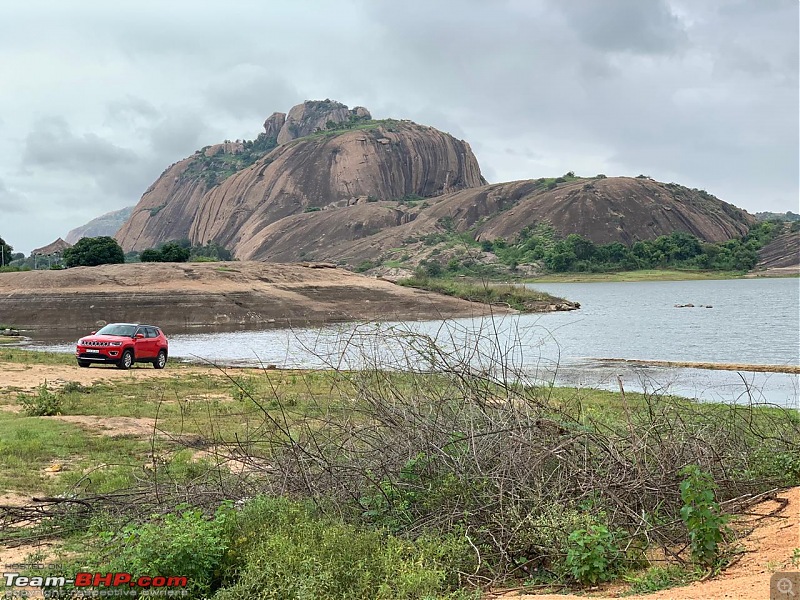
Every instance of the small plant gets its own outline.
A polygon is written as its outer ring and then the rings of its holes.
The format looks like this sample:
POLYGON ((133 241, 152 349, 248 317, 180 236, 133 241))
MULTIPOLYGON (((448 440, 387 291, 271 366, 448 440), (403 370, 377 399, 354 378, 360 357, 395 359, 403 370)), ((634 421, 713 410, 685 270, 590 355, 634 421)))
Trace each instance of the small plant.
POLYGON ((800 568, 800 548, 795 548, 792 555, 791 560, 791 564, 796 568, 800 568))
POLYGON ((582 584, 594 584, 612 579, 616 576, 621 555, 615 536, 605 525, 597 524, 573 531, 568 538, 569 549, 567 555, 566 564, 573 577, 582 584))
POLYGON ((68 381, 62 386, 61 391, 62 394, 75 393, 90 393, 91 389, 87 387, 76 381, 68 381))
POLYGON ((631 584, 631 592, 637 594, 650 593, 669 588, 687 584, 696 578, 695 574, 679 565, 669 565, 665 566, 653 566, 640 575, 634 578, 626 578, 631 584))
POLYGON ((715 499, 714 491, 716 486, 711 474, 701 470, 697 465, 688 465, 679 472, 685 477, 679 486, 681 498, 684 504, 680 512, 689 533, 691 551, 693 560, 703 567, 713 567, 718 563, 720 554, 719 547, 723 541, 729 517, 721 513, 720 505, 715 499))
POLYGON ((61 413, 63 403, 61 395, 50 391, 47 386, 46 380, 38 387, 35 395, 31 396, 23 396, 21 402, 24 412, 29 416, 54 416, 61 413))

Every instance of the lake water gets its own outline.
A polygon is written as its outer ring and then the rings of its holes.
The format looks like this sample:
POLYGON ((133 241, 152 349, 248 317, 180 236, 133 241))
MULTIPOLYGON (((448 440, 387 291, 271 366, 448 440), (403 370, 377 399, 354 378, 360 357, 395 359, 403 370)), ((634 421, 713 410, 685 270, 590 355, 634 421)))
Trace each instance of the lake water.
MULTIPOLYGON (((311 329, 225 332, 170 336, 170 355, 221 364, 359 368, 369 366, 424 369, 433 366, 429 341, 434 339, 441 352, 437 361, 468 362, 475 368, 494 369, 503 364, 533 380, 570 385, 618 389, 620 378, 626 390, 654 390, 708 400, 736 402, 752 399, 788 406, 798 406, 799 375, 659 367, 622 363, 610 363, 602 359, 654 360, 782 365, 800 365, 800 278, 663 282, 538 284, 533 287, 582 303, 580 310, 571 312, 442 321, 375 324, 349 324, 311 329), (675 308, 676 304, 694 304, 696 308, 675 308)), ((72 352, 72 344, 50 344, 42 348, 72 352)))

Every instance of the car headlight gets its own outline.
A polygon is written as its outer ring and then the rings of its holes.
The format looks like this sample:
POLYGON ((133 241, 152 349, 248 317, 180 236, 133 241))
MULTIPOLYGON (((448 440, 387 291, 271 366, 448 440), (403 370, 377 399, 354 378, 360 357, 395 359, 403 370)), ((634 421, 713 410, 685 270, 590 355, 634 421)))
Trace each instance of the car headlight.
POLYGON ((111 342, 111 345, 114 346, 121 346, 122 344, 122 342, 117 341, 115 342, 111 342))

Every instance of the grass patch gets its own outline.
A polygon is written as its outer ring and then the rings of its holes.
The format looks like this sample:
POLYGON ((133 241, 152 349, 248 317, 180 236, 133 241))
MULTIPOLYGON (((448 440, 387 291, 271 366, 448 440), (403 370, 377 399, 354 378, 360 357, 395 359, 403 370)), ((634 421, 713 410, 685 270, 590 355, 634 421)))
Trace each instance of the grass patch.
MULTIPOLYGON (((465 572, 484 582, 521 579, 586 585, 623 576, 638 590, 651 591, 687 582, 695 572, 666 566, 643 571, 649 551, 688 542, 688 532, 681 518, 681 465, 695 464, 713 479, 695 478, 696 499, 716 501, 800 482, 800 414, 782 409, 703 403, 672 397, 526 384, 520 372, 494 377, 491 370, 475 369, 455 350, 426 345, 419 336, 406 337, 425 364, 413 361, 412 346, 403 346, 418 371, 318 371, 177 369, 167 377, 117 378, 87 387, 68 382, 59 393, 61 414, 153 417, 172 438, 108 437, 56 419, 0 411, 0 484, 7 489, 56 493, 72 488, 91 493, 137 488, 136 504, 115 515, 100 513, 92 527, 74 527, 71 540, 83 540, 78 563, 151 574, 179 575, 196 567, 194 595, 219 597, 476 598, 477 589, 459 589, 465 572), (244 473, 197 460, 197 449, 217 450, 250 461, 244 473), (43 468, 56 462, 65 465, 64 474, 45 474, 43 468), (234 511, 226 500, 240 498, 234 511)), ((10 403, 16 394, 7 389, 0 402, 10 403)), ((16 358, 23 363, 36 353, 25 352, 16 358)))
POLYGON ((14 347, 16 348, 0 348, 0 362, 11 362, 19 364, 35 365, 75 365, 75 357, 71 354, 51 352, 43 352, 14 347))
POLYGON ((96 468, 99 464, 125 466, 128 472, 126 476, 120 476, 120 472, 109 478, 100 472, 92 475, 93 487, 100 491, 109 491, 129 485, 133 480, 133 471, 145 461, 150 445, 139 438, 98 436, 76 425, 45 417, 27 417, 0 411, 0 487, 23 492, 41 492, 56 493, 83 478, 84 470, 96 468), (46 473, 43 469, 57 464, 61 469, 55 474, 46 473), (70 475, 65 481, 61 478, 66 474, 70 475))
POLYGON ((515 285, 490 283, 484 282, 480 283, 442 278, 432 278, 416 276, 398 281, 400 285, 426 290, 471 301, 495 305, 504 305, 523 312, 534 312, 543 309, 544 305, 559 303, 564 301, 545 293, 515 285))

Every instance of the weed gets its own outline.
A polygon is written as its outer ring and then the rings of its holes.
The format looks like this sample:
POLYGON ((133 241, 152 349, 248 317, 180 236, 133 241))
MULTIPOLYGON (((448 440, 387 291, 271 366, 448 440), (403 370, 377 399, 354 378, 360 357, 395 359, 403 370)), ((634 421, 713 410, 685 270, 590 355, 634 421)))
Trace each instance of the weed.
POLYGON ((231 545, 228 554, 228 573, 235 573, 215 597, 223 600, 245 598, 313 598, 365 600, 428 598, 432 600, 476 597, 475 592, 457 591, 459 583, 456 572, 474 569, 474 553, 463 536, 420 538, 413 542, 379 531, 370 531, 320 516, 309 505, 280 498, 260 497, 251 502, 235 517, 229 530, 231 545))
POLYGON ((631 592, 638 594, 650 593, 669 588, 687 584, 697 578, 696 573, 679 565, 669 565, 665 566, 652 566, 639 576, 626 578, 631 584, 631 592))

